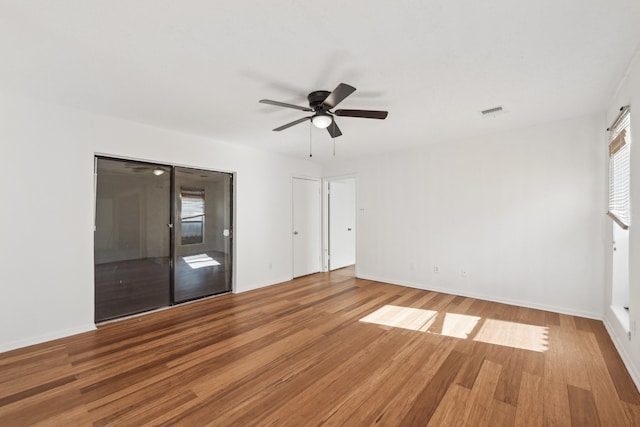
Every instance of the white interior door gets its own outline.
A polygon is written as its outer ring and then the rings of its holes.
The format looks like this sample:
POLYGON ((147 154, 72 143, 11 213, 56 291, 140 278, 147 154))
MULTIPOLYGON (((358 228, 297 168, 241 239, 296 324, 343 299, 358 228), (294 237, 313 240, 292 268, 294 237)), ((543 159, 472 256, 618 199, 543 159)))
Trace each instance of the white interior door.
POLYGON ((355 264, 356 260, 356 212, 355 189, 355 179, 351 178, 338 181, 333 181, 329 182, 329 269, 334 270, 355 264))
POLYGON ((298 178, 293 178, 293 276, 298 277, 313 273, 319 272, 321 267, 321 185, 320 181, 298 178))

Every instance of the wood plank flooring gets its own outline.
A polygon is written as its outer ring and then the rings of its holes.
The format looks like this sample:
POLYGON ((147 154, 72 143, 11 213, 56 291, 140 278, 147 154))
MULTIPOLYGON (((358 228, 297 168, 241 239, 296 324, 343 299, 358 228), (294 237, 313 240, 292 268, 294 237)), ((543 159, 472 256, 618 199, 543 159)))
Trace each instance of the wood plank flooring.
POLYGON ((640 397, 601 322, 592 320, 353 278, 352 268, 316 275, 237 295, 226 295, 101 326, 98 330, 0 355, 0 426, 46 425, 63 426, 217 425, 336 426, 627 426, 640 425, 640 397))
MULTIPOLYGON (((171 282, 170 257, 163 257, 132 259, 96 264, 94 268, 95 276, 95 320, 101 322, 171 305, 171 282)), ((183 256, 178 257, 175 266, 174 297, 176 302, 182 302, 202 297, 229 292, 231 268, 228 254, 220 251, 208 251, 198 255, 209 257, 212 265, 192 267, 186 262, 183 256)))

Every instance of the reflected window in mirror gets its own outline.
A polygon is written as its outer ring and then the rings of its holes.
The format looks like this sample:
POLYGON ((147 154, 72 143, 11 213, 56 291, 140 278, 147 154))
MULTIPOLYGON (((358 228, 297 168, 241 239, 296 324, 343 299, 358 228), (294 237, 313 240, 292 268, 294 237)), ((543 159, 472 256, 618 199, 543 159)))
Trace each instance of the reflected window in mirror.
POLYGON ((181 245, 201 244, 204 240, 205 202, 205 193, 204 189, 189 189, 181 187, 180 191, 181 205, 181 245))

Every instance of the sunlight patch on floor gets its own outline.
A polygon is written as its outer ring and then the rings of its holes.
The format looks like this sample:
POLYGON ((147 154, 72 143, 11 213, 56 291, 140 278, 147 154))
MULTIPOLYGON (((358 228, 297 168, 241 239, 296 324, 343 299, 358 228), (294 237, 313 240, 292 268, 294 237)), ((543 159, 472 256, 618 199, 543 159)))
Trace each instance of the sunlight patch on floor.
POLYGON ((548 328, 534 325, 491 319, 484 319, 480 317, 447 312, 441 315, 436 311, 391 305, 385 305, 372 313, 362 318, 360 322, 369 323, 464 339, 469 339, 480 342, 539 352, 545 352, 548 348, 548 328))
POLYGON ((390 305, 385 305, 376 311, 365 317, 359 320, 362 322, 371 323, 387 326, 425 332, 429 329, 438 312, 435 311, 405 307, 390 305))
POLYGON ((190 268, 195 269, 212 266, 217 266, 221 264, 212 258, 208 255, 203 253, 203 254, 188 256, 183 257, 184 261, 188 264, 190 268))
POLYGON ((548 329, 544 327, 513 322, 490 319, 486 319, 483 325, 473 339, 478 341, 539 352, 545 352, 548 348, 548 329))
POLYGON ((481 319, 480 317, 451 313, 445 313, 444 321, 440 332, 438 332, 431 330, 427 332, 437 333, 448 336, 458 338, 466 339, 481 319))

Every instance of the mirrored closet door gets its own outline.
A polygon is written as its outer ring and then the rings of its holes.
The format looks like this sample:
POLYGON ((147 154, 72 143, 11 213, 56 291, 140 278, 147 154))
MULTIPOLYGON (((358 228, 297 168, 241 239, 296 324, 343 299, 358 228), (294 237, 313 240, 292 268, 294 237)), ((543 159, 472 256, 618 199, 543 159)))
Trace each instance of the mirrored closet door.
POLYGON ((231 204, 232 176, 226 173, 198 170, 176 167, 174 184, 175 228, 174 298, 177 303, 208 295, 231 291, 231 226, 232 208, 231 204))
POLYGON ((232 206, 233 178, 231 174, 101 157, 96 157, 96 201, 94 243, 95 277, 95 321, 100 322, 231 290, 232 206))

